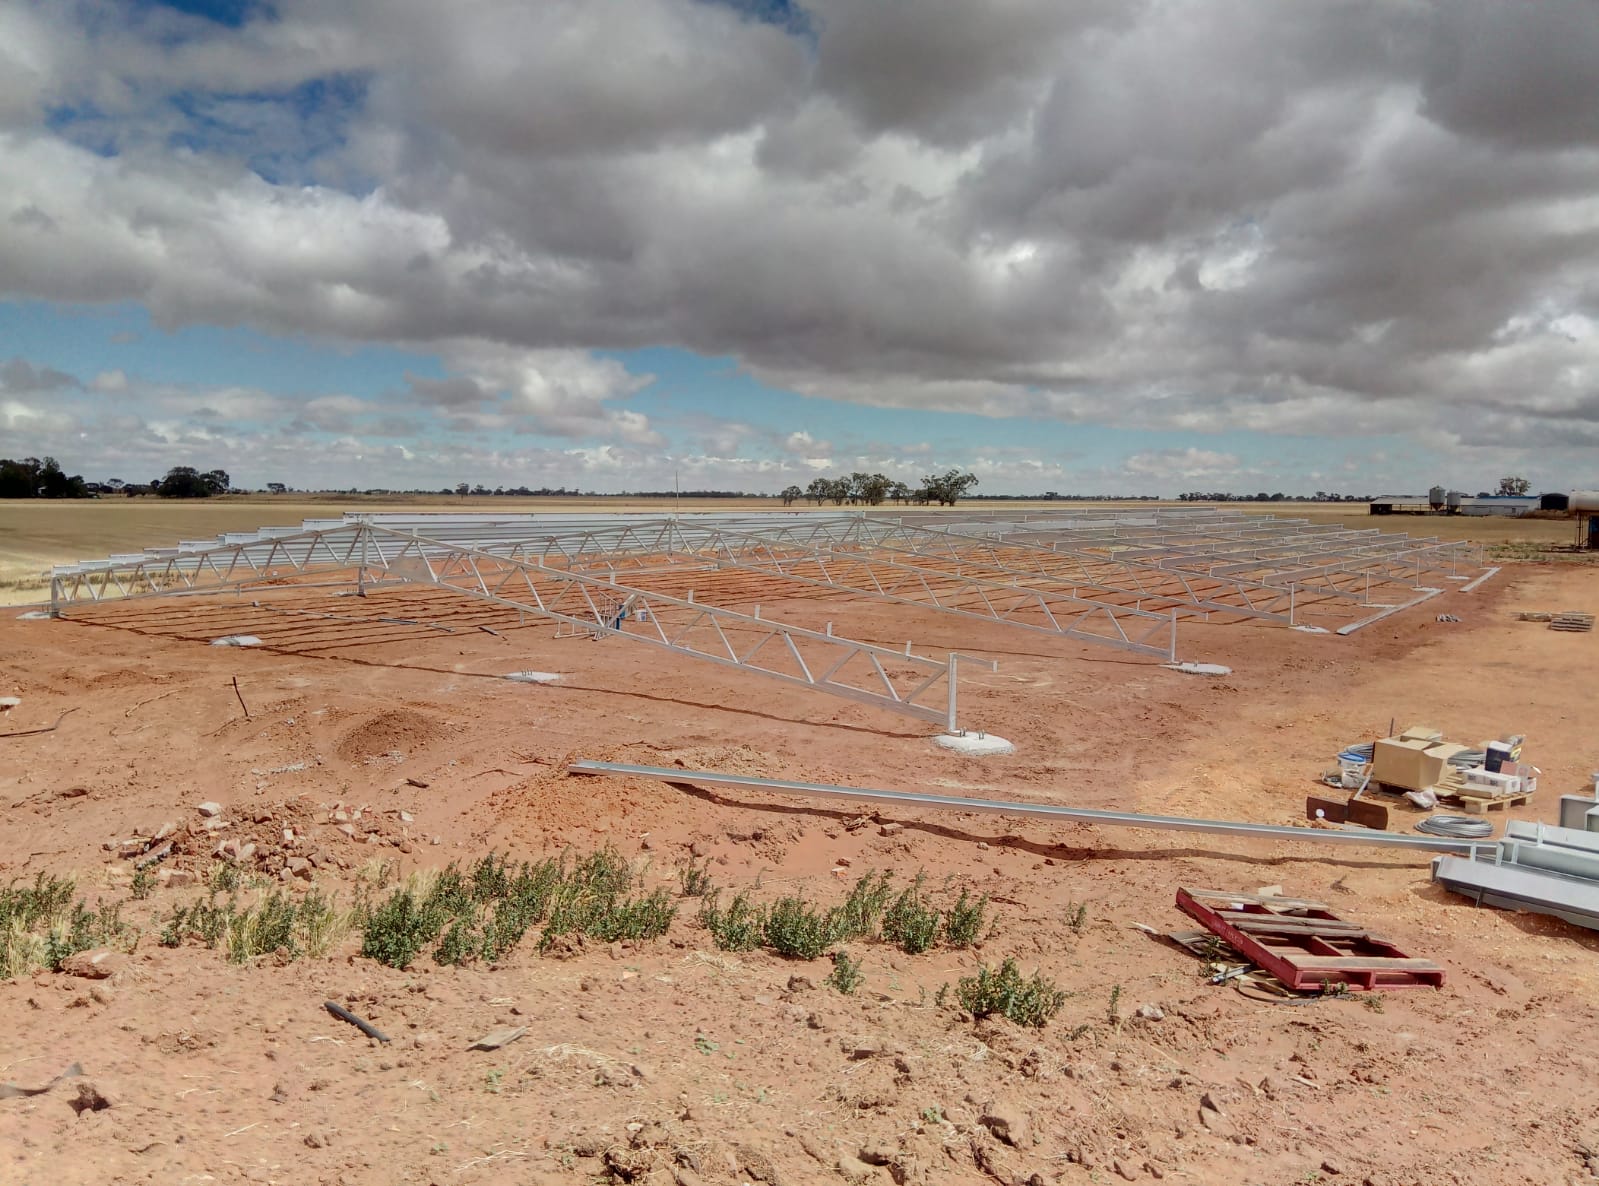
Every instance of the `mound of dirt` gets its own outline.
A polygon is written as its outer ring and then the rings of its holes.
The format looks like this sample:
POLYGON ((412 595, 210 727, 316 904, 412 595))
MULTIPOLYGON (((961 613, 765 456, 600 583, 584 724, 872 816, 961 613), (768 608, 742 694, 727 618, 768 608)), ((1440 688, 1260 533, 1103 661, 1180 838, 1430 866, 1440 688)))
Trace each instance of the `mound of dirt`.
POLYGON ((334 750, 341 759, 356 764, 363 764, 392 753, 409 754, 421 749, 445 736, 446 730, 444 723, 431 716, 412 709, 402 708, 382 712, 369 717, 347 732, 334 750))

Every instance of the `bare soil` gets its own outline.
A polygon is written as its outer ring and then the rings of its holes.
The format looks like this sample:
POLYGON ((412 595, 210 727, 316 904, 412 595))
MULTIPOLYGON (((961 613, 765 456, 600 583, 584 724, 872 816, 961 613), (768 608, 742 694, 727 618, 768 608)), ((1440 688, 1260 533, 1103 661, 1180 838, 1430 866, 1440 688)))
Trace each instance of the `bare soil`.
POLYGON ((160 917, 204 891, 170 883, 124 909, 143 934, 110 980, 44 972, 0 985, 0 1081, 40 1087, 74 1062, 88 1079, 0 1102, 0 1181, 27 1184, 229 1182, 357 1184, 1064 1182, 1586 1183, 1599 1132, 1595 935, 1544 918, 1478 908, 1431 885, 1425 856, 1112 829, 946 812, 861 811, 766 796, 567 775, 577 756, 840 784, 1300 824, 1305 797, 1340 746, 1422 722, 1464 741, 1521 731, 1542 785, 1517 817, 1554 819, 1556 796, 1589 784, 1599 639, 1513 620, 1517 609, 1599 610, 1591 567, 1515 564, 1471 594, 1454 591, 1346 638, 1223 619, 1182 627, 1182 657, 1230 665, 1233 675, 1197 679, 1121 653, 875 604, 784 607, 848 620, 855 636, 994 657, 1001 667, 962 681, 966 719, 1016 742, 1014 756, 967 758, 936 749, 916 722, 611 640, 555 639, 552 627, 428 591, 332 601, 322 595, 109 605, 54 622, 0 619, 0 694, 21 697, 0 732, 44 726, 72 708, 55 732, 0 741, 0 882, 71 872, 89 899, 127 899, 131 868, 116 844, 172 826, 171 869, 207 875, 222 839, 274 885, 292 852, 313 855, 315 882, 348 902, 382 859, 403 873, 500 850, 519 858, 612 845, 663 887, 699 852, 720 886, 837 900, 864 870, 925 871, 936 900, 965 888, 989 895, 994 926, 977 950, 906 955, 883 944, 851 944, 867 979, 852 997, 823 985, 830 964, 718 952, 687 900, 665 939, 539 954, 528 941, 497 967, 392 969, 359 957, 353 936, 331 958, 232 965, 207 948, 159 946, 160 917), (1268 885, 1325 902, 1447 969, 1446 986, 1280 1005, 1204 982, 1194 957, 1137 929, 1189 929, 1172 902, 1178 886, 1251 890, 1268 885), (1011 955, 1072 994, 1045 1029, 973 1019, 935 1001, 939 987, 1011 955), (323 1001, 339 1001, 393 1037, 382 1046, 328 1015, 323 1001), (522 1039, 496 1052, 468 1049, 487 1030, 525 1025, 522 1039), (512 684, 503 675, 528 669, 563 673, 555 685, 512 684), (228 632, 259 635, 260 649, 206 646, 228 632), (207 829, 197 804, 220 802, 222 827, 207 829))

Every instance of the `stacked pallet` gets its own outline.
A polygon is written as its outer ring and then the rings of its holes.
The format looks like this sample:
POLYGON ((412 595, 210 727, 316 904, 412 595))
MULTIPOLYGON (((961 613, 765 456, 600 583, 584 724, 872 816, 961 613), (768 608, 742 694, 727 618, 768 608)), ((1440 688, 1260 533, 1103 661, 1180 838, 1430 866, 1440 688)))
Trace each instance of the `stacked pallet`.
POLYGON ((1552 615, 1549 625, 1549 629, 1573 632, 1587 632, 1593 630, 1594 620, 1594 615, 1576 611, 1566 611, 1552 615))

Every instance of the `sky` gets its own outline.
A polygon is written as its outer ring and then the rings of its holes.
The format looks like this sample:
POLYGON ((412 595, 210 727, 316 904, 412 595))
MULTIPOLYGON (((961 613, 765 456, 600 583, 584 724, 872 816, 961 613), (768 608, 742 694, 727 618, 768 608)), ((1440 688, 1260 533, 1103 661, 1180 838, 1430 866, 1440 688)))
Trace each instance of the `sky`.
POLYGON ((1599 14, 1593 1, 1235 0, 283 0, 0 0, 0 457, 46 456, 92 480, 148 481, 175 465, 227 470, 241 487, 434 489, 459 483, 612 491, 709 488, 767 492, 858 469, 906 480, 959 465, 980 477, 979 493, 1410 492, 1441 484, 1475 492, 1517 473, 1541 490, 1599 487, 1599 14))

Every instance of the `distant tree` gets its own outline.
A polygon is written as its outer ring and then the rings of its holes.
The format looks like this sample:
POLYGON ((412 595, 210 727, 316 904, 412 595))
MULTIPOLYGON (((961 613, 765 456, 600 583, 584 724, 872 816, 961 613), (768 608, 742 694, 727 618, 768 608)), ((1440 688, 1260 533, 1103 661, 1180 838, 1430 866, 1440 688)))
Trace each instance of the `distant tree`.
POLYGON ((929 475, 923 478, 923 486, 929 497, 929 501, 936 501, 941 505, 953 505, 972 487, 978 484, 979 480, 975 475, 953 468, 940 475, 929 475))
POLYGON ((1517 476, 1507 476, 1500 479, 1496 493, 1500 496, 1526 496, 1530 490, 1530 480, 1517 476))
POLYGON ((873 506, 880 505, 885 499, 893 484, 890 479, 880 473, 868 474, 857 471, 850 476, 849 481, 850 490, 849 499, 852 504, 861 503, 873 506))
POLYGON ((464 500, 471 491, 471 484, 466 482, 460 482, 455 489, 455 493, 464 500))
POLYGON ((829 480, 818 476, 810 481, 804 493, 808 499, 814 500, 819 507, 829 495, 829 480))
POLYGON ((31 457, 20 460, 0 459, 0 498, 38 498, 51 499, 84 498, 91 494, 88 485, 81 476, 64 474, 55 458, 46 456, 43 460, 31 457))
POLYGON ((231 485, 230 477, 226 472, 220 469, 215 469, 200 476, 212 495, 227 493, 231 485))
POLYGON ((895 503, 905 503, 910 499, 913 493, 908 485, 902 481, 896 481, 891 484, 889 495, 895 503))
POLYGON ((210 474, 203 475, 191 466, 177 466, 170 469, 164 477, 151 483, 153 491, 161 497, 182 499, 205 498, 217 492, 216 484, 210 474))
POLYGON ((287 490, 286 484, 279 482, 269 482, 266 486, 269 493, 276 494, 284 494, 287 490))
POLYGON ((842 505, 851 498, 852 486, 850 479, 844 478, 826 480, 826 496, 836 505, 842 505))
POLYGON ((804 491, 797 485, 790 485, 783 490, 781 494, 784 506, 789 506, 804 496, 804 491))

